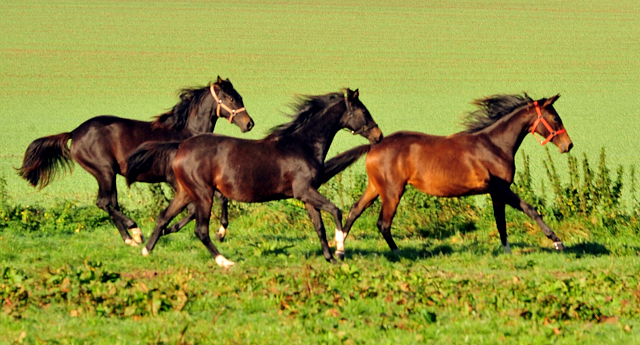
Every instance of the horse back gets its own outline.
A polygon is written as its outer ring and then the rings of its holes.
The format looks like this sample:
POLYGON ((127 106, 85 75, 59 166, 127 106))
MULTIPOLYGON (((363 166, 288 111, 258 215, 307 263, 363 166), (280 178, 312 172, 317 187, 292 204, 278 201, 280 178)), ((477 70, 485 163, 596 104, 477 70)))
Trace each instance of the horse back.
POLYGON ((437 196, 459 196, 480 193, 486 189, 490 178, 490 174, 481 156, 477 153, 478 140, 471 135, 459 134, 448 136, 438 136, 415 132, 402 131, 392 134, 384 138, 382 142, 373 146, 367 157, 366 166, 368 175, 382 188, 386 188, 390 185, 397 185, 399 189, 406 184, 410 184, 426 193, 437 196))
MULTIPOLYGON (((184 184, 189 193, 196 193, 206 185, 212 186, 228 198, 243 202, 261 202, 280 199, 293 196, 292 187, 295 179, 303 175, 311 180, 319 179, 321 164, 313 165, 299 145, 289 145, 277 140, 251 140, 212 134, 204 134, 187 139, 180 146, 173 163, 173 168, 178 182, 184 184), (192 176, 197 176, 199 180, 195 180, 192 176)), ((199 197, 194 195, 190 197, 199 197)))
POLYGON ((99 166, 110 165, 117 173, 126 174, 126 162, 129 155, 141 144, 150 141, 173 141, 185 139, 184 133, 158 128, 154 128, 151 122, 122 118, 114 116, 104 115, 91 118, 72 131, 71 152, 75 160, 86 168, 95 169, 99 166))

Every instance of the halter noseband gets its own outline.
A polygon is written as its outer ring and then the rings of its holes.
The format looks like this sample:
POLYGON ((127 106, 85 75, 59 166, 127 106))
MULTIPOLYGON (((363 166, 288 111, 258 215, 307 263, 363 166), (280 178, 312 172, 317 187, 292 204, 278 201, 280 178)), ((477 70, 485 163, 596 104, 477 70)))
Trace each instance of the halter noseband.
POLYGON ((566 133, 566 129, 561 129, 557 131, 554 130, 544 118, 542 115, 542 113, 537 101, 534 101, 534 105, 538 116, 531 129, 531 132, 538 142, 542 145, 544 145, 554 138, 558 134, 566 133), (542 123, 550 133, 548 137, 543 141, 538 138, 535 131, 540 122, 542 123))
POLYGON ((243 107, 239 109, 233 109, 229 107, 220 100, 214 90, 213 84, 211 84, 210 87, 210 91, 213 97, 217 104, 216 111, 216 113, 217 117, 221 117, 220 113, 220 109, 222 108, 226 110, 230 115, 228 119, 229 123, 232 123, 233 119, 236 114, 241 112, 244 111, 246 112, 245 107, 243 107))

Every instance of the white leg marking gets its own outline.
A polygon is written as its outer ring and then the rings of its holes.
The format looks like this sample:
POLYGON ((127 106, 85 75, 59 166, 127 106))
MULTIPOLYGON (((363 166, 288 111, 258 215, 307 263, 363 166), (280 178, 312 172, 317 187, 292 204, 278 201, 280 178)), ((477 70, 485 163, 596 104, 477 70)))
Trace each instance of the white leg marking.
POLYGON ((137 228, 134 228, 130 229, 133 239, 136 243, 141 244, 143 241, 143 235, 140 229, 136 227, 137 228))
POLYGON ((512 253, 511 250, 509 242, 508 241, 506 246, 503 246, 504 251, 506 254, 510 254, 512 253))
POLYGON ((344 233, 340 230, 336 228, 335 231, 336 251, 339 252, 344 252, 344 243, 345 237, 344 233))
POLYGON ((560 241, 556 242, 553 243, 554 249, 555 249, 559 251, 561 251, 565 249, 565 248, 562 242, 560 241))
POLYGON ((216 264, 217 263, 220 267, 227 268, 228 268, 234 265, 235 263, 226 259, 224 256, 220 255, 219 255, 215 257, 216 264))
POLYGON ((137 247, 138 246, 138 242, 137 244, 133 239, 127 239, 123 242, 126 242, 124 243, 133 247, 137 247))
POLYGON ((219 239, 224 239, 226 235, 227 229, 223 226, 221 225, 217 233, 218 240, 219 239))
POLYGON ((150 254, 149 253, 146 247, 145 246, 142 250, 142 254, 145 258, 146 257, 150 254))

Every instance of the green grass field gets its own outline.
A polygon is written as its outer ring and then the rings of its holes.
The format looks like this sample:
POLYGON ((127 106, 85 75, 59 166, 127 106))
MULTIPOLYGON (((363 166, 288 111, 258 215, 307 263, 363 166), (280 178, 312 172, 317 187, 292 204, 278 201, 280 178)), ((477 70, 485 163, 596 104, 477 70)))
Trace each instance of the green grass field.
MULTIPOLYGON (((640 8, 635 1, 602 2, 598 1, 470 1, 322 2, 282 1, 189 2, 35 1, 0 1, 0 174, 7 182, 7 194, 14 203, 50 206, 69 199, 81 207, 94 207, 96 181, 81 169, 38 192, 14 173, 28 144, 37 137, 69 131, 94 115, 109 114, 146 120, 175 105, 179 88, 209 83, 219 75, 233 81, 257 127, 243 137, 262 138, 270 127, 288 121, 282 114, 297 94, 322 94, 346 87, 359 88, 364 102, 385 134, 408 129, 443 135, 460 130, 460 116, 471 109, 471 100, 492 94, 528 92, 533 98, 563 94, 555 105, 575 145, 571 155, 596 160, 604 146, 610 166, 639 167, 640 125, 640 8)), ((452 234, 431 239, 405 235, 398 243, 405 249, 399 259, 387 255, 387 246, 374 229, 375 218, 363 219, 352 242, 348 266, 335 268, 324 263, 310 223, 304 218, 272 232, 268 222, 282 222, 280 211, 271 216, 236 214, 231 227, 232 239, 219 247, 240 265, 228 272, 221 272, 189 230, 161 242, 151 257, 143 260, 138 250, 123 246, 112 226, 57 233, 0 229, 0 266, 19 270, 33 289, 61 289, 61 283, 44 270, 87 270, 85 260, 102 263, 102 270, 119 273, 122 278, 97 284, 123 284, 125 293, 141 282, 163 291, 182 279, 190 285, 186 308, 161 307, 162 312, 139 312, 125 317, 82 314, 84 304, 69 297, 53 297, 19 308, 20 318, 12 311, 0 313, 0 341, 36 343, 211 343, 218 339, 223 343, 369 343, 467 342, 508 343, 638 342, 638 242, 632 231, 621 237, 601 228, 558 223, 558 233, 605 250, 572 248, 567 254, 553 254, 537 229, 529 230, 519 217, 509 226, 519 244, 513 256, 501 255, 492 223, 483 223, 470 235, 452 234), (601 312, 554 319, 555 303, 528 319, 533 304, 515 301, 520 295, 533 300, 554 289, 558 279, 568 286, 566 295, 601 312), (412 298, 413 289, 431 289, 436 285, 447 294, 442 303, 412 298), (355 294, 347 303, 334 295, 369 286, 381 292, 375 296, 355 294), (305 272, 314 272, 321 278, 315 283, 305 283, 305 272), (463 306, 469 298, 476 298, 475 311, 463 306), (618 319, 597 319, 604 314, 618 319)), ((528 137, 521 149, 531 156, 535 185, 545 178, 542 162, 546 154, 536 141, 528 137)), ((337 136, 330 155, 367 141, 344 132, 337 136)), ((138 189, 128 190, 122 183, 120 198, 130 209, 140 205, 138 189)), ((240 136, 239 129, 221 121, 214 132, 240 136)), ((567 165, 552 148, 561 170, 567 165)), ((143 223, 149 232, 152 218, 143 223)))

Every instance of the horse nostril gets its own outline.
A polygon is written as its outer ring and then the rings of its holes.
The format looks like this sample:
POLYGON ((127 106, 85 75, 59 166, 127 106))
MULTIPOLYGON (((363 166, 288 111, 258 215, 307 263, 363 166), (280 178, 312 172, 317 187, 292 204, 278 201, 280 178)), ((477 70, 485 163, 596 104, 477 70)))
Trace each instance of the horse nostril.
POLYGON ((571 143, 568 145, 567 152, 571 150, 573 147, 573 143, 571 143))
POLYGON ((249 131, 253 128, 254 124, 253 120, 250 120, 246 127, 246 131, 249 131))

